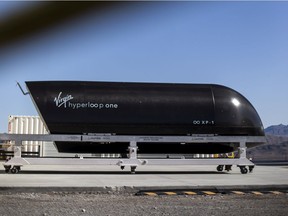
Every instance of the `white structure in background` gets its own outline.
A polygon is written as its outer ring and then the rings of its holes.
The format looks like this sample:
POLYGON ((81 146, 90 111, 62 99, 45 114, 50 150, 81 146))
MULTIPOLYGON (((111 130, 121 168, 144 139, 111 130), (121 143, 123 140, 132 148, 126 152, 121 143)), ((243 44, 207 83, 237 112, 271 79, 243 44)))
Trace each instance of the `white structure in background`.
MULTIPOLYGON (((10 115, 8 118, 8 133, 11 134, 48 134, 48 132, 40 118, 41 117, 35 116, 18 116, 10 115)), ((43 156, 43 142, 41 141, 24 141, 22 145, 22 152, 39 152, 40 156, 43 156)))
MULTIPOLYGON (((8 118, 8 133, 11 134, 48 134, 48 132, 39 116, 26 116, 10 115, 8 118)), ((33 141, 24 141, 22 145, 22 151, 23 153, 28 152, 39 152, 39 156, 42 157, 56 156, 59 157, 73 157, 76 155, 74 154, 62 153, 58 153, 58 152, 53 142, 33 141)), ((7 150, 12 151, 12 147, 13 143, 9 143, 11 144, 11 147, 7 150)))

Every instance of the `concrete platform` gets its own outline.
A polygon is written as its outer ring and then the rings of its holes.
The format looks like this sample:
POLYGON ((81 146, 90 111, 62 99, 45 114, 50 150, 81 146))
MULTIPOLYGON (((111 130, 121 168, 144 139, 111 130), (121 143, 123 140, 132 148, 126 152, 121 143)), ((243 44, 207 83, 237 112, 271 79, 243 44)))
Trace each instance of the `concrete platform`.
POLYGON ((2 163, 0 166, 0 191, 15 190, 56 190, 88 190, 105 191, 109 190, 114 191, 136 191, 142 189, 175 189, 179 188, 184 189, 213 187, 218 188, 244 189, 249 187, 256 188, 258 187, 263 188, 267 187, 276 189, 280 188, 284 188, 288 189, 288 166, 256 166, 252 173, 245 174, 241 174, 238 167, 233 166, 232 171, 228 172, 217 172, 215 166, 143 166, 136 168, 136 174, 130 174, 130 169, 127 168, 122 171, 118 166, 85 166, 81 165, 74 166, 52 165, 30 165, 24 166, 18 174, 5 173, 2 163))

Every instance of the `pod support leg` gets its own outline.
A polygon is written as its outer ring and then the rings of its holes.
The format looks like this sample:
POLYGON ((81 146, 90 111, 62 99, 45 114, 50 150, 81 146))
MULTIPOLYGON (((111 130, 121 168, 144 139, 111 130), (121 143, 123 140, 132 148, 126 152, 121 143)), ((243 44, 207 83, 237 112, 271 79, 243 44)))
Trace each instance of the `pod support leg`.
MULTIPOLYGON (((129 156, 128 156, 130 160, 137 160, 137 149, 138 151, 137 142, 135 141, 131 141, 129 147, 129 156)), ((135 174, 135 171, 137 167, 137 165, 132 165, 130 166, 131 170, 131 174, 135 174)))
POLYGON ((5 162, 3 165, 6 173, 8 173, 10 172, 14 174, 18 173, 21 169, 21 165, 22 166, 27 163, 25 161, 22 157, 22 152, 21 148, 22 142, 21 140, 15 140, 15 145, 13 149, 14 153, 14 157, 13 157, 5 162))
POLYGON ((240 157, 239 156, 240 164, 238 164, 239 169, 240 167, 240 172, 243 174, 247 174, 249 169, 249 172, 252 172, 255 166, 251 161, 247 159, 247 150, 246 143, 245 141, 241 141, 240 144, 239 149, 238 149, 240 157), (248 169, 245 167, 248 166, 248 169))

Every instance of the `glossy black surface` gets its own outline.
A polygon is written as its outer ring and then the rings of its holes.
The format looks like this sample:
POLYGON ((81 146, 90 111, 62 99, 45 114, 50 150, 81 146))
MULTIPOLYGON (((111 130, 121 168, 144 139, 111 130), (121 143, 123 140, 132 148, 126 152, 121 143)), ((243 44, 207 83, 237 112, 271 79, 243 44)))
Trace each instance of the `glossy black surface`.
MULTIPOLYGON (((35 104, 47 127, 52 134, 65 134, 102 133, 136 135, 173 135, 204 134, 262 136, 264 133, 261 121, 256 111, 247 99, 237 92, 224 86, 209 84, 177 84, 143 83, 92 82, 70 81, 46 81, 42 82, 25 82, 35 104)), ((60 152, 115 152, 117 148, 122 151, 127 149, 127 144, 112 144, 105 146, 86 144, 82 143, 67 145, 56 143, 60 152)), ((218 149, 222 151, 231 151, 230 147, 226 145, 215 147, 216 144, 180 147, 179 144, 168 146, 176 152, 180 150, 189 153, 195 151, 216 153, 218 149)), ((151 152, 164 151, 161 144, 143 145, 138 151, 151 152)))

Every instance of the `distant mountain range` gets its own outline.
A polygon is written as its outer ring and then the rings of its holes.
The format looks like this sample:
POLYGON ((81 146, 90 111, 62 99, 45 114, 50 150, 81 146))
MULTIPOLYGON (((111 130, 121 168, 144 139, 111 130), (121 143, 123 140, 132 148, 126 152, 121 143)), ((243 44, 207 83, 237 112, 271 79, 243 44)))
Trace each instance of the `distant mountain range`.
POLYGON ((247 157, 252 158, 253 161, 257 163, 258 162, 288 162, 288 125, 279 124, 281 125, 276 125, 270 126, 265 129, 266 139, 267 140, 266 144, 261 145, 247 150, 247 157))
POLYGON ((277 135, 284 136, 288 136, 288 125, 278 124, 280 125, 276 125, 270 126, 265 129, 265 133, 271 135, 275 135, 279 136, 277 135))

